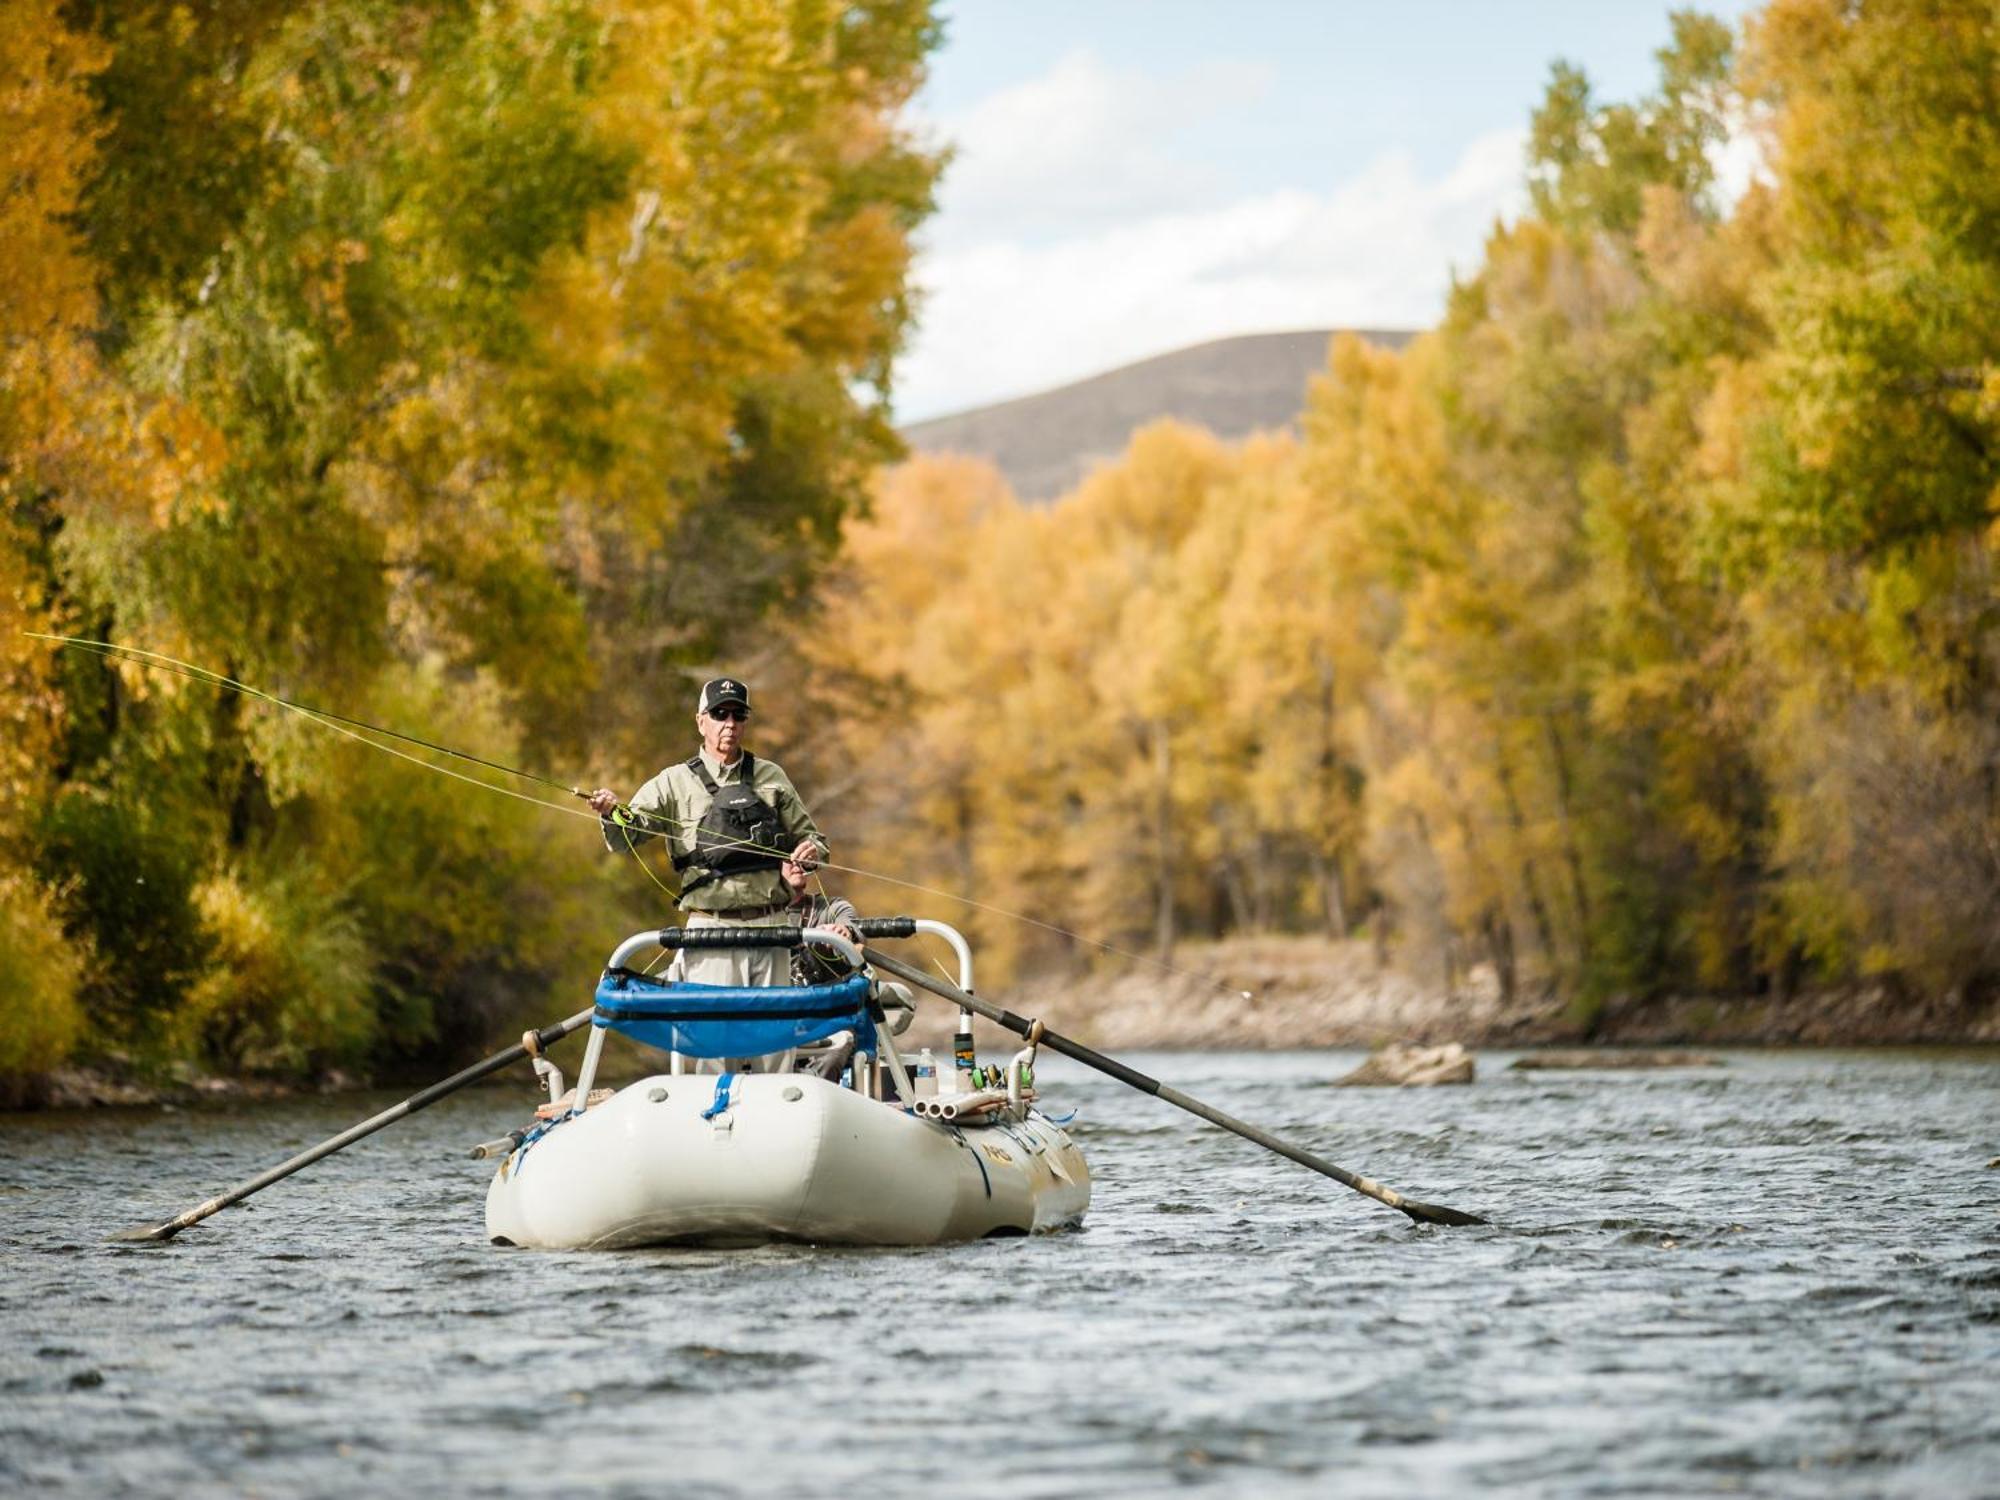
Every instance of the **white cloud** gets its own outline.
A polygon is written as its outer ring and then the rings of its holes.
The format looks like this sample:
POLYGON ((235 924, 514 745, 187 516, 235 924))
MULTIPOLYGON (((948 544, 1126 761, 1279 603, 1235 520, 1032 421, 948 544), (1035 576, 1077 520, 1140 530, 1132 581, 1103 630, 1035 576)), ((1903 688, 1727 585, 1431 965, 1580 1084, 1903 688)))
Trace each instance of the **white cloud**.
MULTIPOLYGON (((1086 139, 1065 142, 1061 171, 1052 158, 1047 175, 1052 191, 1067 193, 1086 180, 1129 201, 1120 214, 1038 242, 1026 233, 949 234, 921 255, 915 273, 924 293, 919 332, 899 368, 898 415, 912 420, 1034 392, 1169 349, 1232 334, 1328 326, 1419 327, 1436 322, 1453 271, 1473 268, 1494 219, 1520 211, 1523 131, 1508 130, 1475 139, 1447 172, 1429 179, 1402 153, 1384 155, 1328 193, 1285 188, 1190 212, 1165 211, 1174 199, 1138 171, 1118 184, 1067 156, 1096 149, 1086 139)), ((1009 181, 1027 192, 1035 183, 1026 149, 1006 172, 992 166, 988 192, 1009 181)), ((1148 152, 1140 144, 1127 159, 1144 165, 1148 152)), ((1105 118, 1128 120, 1132 113, 1113 110, 1105 118)))
POLYGON ((1108 68, 1088 49, 1065 54, 1046 74, 990 95, 960 117, 931 126, 955 148, 933 232, 941 245, 964 245, 998 234, 1031 241, 1213 199, 1227 189, 1223 174, 1211 167, 1192 166, 1169 146, 1176 133, 1194 130, 1224 111, 1246 108, 1269 89, 1275 70, 1263 64, 1219 60, 1160 77, 1108 68))

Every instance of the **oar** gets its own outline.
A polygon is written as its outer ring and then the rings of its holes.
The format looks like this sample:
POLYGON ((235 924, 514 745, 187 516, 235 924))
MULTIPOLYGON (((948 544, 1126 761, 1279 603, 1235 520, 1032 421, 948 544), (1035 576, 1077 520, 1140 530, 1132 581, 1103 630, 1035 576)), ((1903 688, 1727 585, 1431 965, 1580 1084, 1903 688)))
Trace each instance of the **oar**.
MULTIPOLYGON (((523 1041, 426 1088, 386 1110, 163 1223, 138 1225, 110 1237, 113 1241, 164 1241, 215 1213, 478 1080, 530 1055, 525 1036, 523 1041)), ((535 1033, 537 1049, 545 1048, 589 1023, 593 1012, 590 1008, 535 1033)))
POLYGON ((1486 1224, 1484 1218, 1447 1207, 1412 1200, 1372 1179, 1352 1173, 1310 1152, 1187 1095, 1103 1054, 1006 1010, 993 1006, 956 986, 870 948, 866 952, 871 965, 935 993, 1015 1033, 1061 1053, 1134 1088, 1164 1100, 1315 1171, 1422 1222, 1454 1226, 1486 1224))

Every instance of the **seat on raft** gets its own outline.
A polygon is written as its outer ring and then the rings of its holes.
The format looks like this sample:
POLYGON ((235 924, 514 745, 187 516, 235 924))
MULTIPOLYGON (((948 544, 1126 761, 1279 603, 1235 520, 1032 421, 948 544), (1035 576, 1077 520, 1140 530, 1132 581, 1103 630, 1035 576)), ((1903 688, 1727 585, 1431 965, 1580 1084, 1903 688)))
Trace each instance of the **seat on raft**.
POLYGON ((613 1031, 660 1050, 701 1059, 745 1058, 784 1052, 852 1030, 865 1051, 872 1051, 873 1024, 869 1004, 871 981, 864 973, 816 986, 743 987, 660 981, 625 970, 605 973, 596 991, 592 1027, 613 1031))

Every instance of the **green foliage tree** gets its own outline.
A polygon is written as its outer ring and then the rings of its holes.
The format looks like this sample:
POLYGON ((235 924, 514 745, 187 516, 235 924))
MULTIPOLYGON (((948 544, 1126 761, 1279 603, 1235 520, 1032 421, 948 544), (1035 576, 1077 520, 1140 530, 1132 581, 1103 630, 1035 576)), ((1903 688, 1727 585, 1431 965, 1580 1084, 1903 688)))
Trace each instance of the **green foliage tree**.
MULTIPOLYGON (((686 729, 684 681, 811 586, 872 466, 896 450, 886 417, 890 363, 907 320, 908 235, 928 211, 936 165, 898 122, 937 32, 928 5, 904 0, 728 5, 321 0, 309 5, 32 2, 0 19, 10 193, 0 217, 0 461, 7 616, 188 658, 298 699, 481 746, 493 757, 636 781, 686 729)), ((86 954, 109 1048, 289 1073, 464 1049, 543 1007, 608 935, 659 899, 629 872, 612 888, 593 826, 487 796, 211 688, 14 644, 0 646, 8 713, 41 727, 8 744, 4 769, 36 812, 0 829, 10 945, 62 930, 86 954)), ((68 1042, 59 1017, 43 1027, 52 1055, 68 1042)))

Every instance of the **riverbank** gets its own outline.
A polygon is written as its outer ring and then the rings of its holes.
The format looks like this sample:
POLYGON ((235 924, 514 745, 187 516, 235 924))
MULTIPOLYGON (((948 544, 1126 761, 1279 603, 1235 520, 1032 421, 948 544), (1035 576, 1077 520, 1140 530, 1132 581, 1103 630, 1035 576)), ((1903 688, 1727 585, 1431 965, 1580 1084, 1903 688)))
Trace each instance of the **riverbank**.
MULTIPOLYGON (((997 998, 1009 1008, 1102 1049, 1230 1050, 1373 1049, 1393 1041, 1514 1049, 1550 1046, 1830 1046, 2000 1043, 2000 1005, 1948 997, 1909 999, 1880 986, 1801 991, 1786 999, 1751 996, 1692 996, 1607 1004, 1593 1026, 1567 1001, 1540 993, 1504 1001, 1490 968, 1475 969, 1469 981, 1452 989, 1378 962, 1370 943, 1268 935, 1183 947, 1174 958, 1175 973, 1140 965, 1109 976, 1044 976, 1010 986, 997 998)), ((235 1079, 186 1073, 167 1081, 141 1080, 106 1069, 77 1066, 0 1088, 0 1110, 219 1103, 341 1092, 377 1082, 338 1072, 312 1080, 235 1079)), ((950 1011, 941 1003, 924 1006, 903 1045, 949 1047, 950 1011)))
POLYGON ((90 1108, 222 1105, 238 1102, 262 1102, 353 1091, 376 1086, 372 1080, 337 1069, 317 1078, 290 1080, 222 1077, 183 1070, 165 1079, 144 1077, 114 1068, 67 1065, 44 1074, 0 1079, 0 1112, 90 1108))
POLYGON ((2000 1004, 1949 997, 1912 999, 1880 986, 1800 991, 1783 1000, 1767 996, 1691 996, 1607 1003, 1594 1022, 1559 996, 1525 993, 1505 1002, 1490 968, 1475 969, 1469 981, 1452 989, 1378 962, 1370 943, 1276 936, 1232 939, 1178 950, 1173 974, 1150 966, 1103 978, 1045 978, 1014 987, 1005 1003, 1102 1048, 1372 1048, 1394 1041, 1514 1048, 1556 1045, 1888 1045, 2000 1043, 2000 1004))

